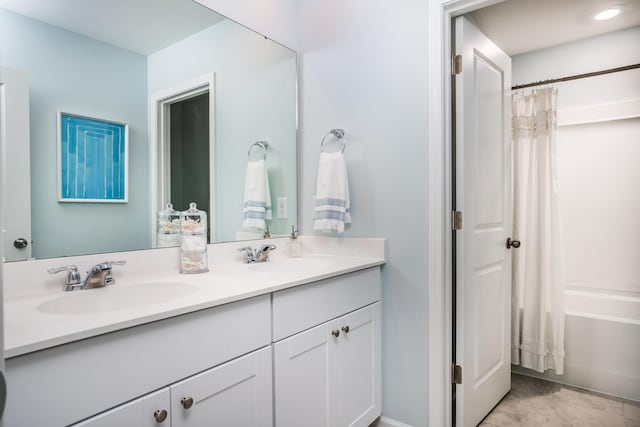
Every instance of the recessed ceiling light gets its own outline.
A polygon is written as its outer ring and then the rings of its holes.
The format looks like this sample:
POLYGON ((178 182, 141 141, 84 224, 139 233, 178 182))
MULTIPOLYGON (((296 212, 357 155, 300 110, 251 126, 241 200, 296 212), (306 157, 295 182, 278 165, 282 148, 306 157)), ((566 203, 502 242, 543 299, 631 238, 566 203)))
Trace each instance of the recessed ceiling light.
POLYGON ((602 21, 610 19, 616 16, 620 13, 620 9, 616 8, 610 8, 601 11, 594 15, 594 20, 598 21, 602 21))

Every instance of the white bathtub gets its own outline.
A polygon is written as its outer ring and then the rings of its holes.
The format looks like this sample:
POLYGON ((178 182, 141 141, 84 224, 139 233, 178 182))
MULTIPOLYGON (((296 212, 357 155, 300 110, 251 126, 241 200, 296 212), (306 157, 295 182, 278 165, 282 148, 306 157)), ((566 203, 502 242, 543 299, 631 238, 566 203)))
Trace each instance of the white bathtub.
POLYGON ((554 381, 633 400, 640 401, 640 297, 628 295, 617 295, 603 292, 575 290, 565 291, 565 375, 559 376, 548 372, 544 374, 514 366, 513 371, 554 381))
POLYGON ((565 312, 567 316, 586 317, 615 322, 628 323, 640 326, 640 297, 636 296, 622 295, 617 295, 605 292, 574 290, 567 290, 565 293, 565 312))

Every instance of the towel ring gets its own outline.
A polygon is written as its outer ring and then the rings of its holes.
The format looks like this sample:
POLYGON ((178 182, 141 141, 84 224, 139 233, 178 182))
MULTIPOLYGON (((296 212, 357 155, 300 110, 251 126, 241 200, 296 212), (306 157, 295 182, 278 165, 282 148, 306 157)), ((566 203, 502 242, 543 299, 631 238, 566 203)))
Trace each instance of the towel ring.
POLYGON ((342 147, 340 151, 340 152, 344 152, 346 146, 346 142, 344 138, 345 133, 343 129, 332 129, 322 138, 321 145, 321 152, 325 151, 323 149, 324 143, 326 139, 329 135, 333 135, 337 140, 342 142, 342 147))
POLYGON ((262 148, 264 152, 263 155, 263 160, 266 160, 267 152, 267 148, 269 145, 267 141, 257 141, 250 146, 248 152, 248 156, 252 155, 251 154, 251 149, 252 151, 253 147, 257 146, 262 148))

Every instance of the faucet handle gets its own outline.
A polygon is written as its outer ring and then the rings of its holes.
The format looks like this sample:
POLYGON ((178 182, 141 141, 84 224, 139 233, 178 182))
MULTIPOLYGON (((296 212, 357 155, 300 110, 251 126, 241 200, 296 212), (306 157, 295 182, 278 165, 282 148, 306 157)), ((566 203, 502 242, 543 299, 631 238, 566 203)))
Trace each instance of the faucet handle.
POLYGON ((78 268, 77 265, 73 264, 71 265, 66 266, 51 268, 47 269, 47 273, 54 274, 65 271, 70 272, 78 272, 78 268))
POLYGON ((104 283, 106 285, 111 285, 115 284, 116 281, 111 272, 111 269, 113 265, 125 265, 127 261, 123 260, 119 260, 115 261, 106 261, 101 265, 103 266, 105 270, 104 283))
POLYGON ((55 274, 61 272, 67 272, 66 280, 65 281, 65 285, 76 285, 81 283, 81 277, 77 265, 72 264, 72 265, 65 266, 54 268, 50 268, 46 271, 51 274, 55 274))
POLYGON ((117 260, 115 261, 107 261, 104 263, 110 266, 115 265, 124 265, 126 264, 126 260, 117 260))
POLYGON ((243 252, 243 261, 245 264, 249 263, 254 262, 255 257, 255 253, 254 249, 250 246, 246 246, 246 247, 239 248, 238 251, 243 252))
POLYGON ((110 268, 115 265, 124 265, 128 262, 122 259, 118 261, 106 261, 101 264, 105 265, 108 268, 110 268))

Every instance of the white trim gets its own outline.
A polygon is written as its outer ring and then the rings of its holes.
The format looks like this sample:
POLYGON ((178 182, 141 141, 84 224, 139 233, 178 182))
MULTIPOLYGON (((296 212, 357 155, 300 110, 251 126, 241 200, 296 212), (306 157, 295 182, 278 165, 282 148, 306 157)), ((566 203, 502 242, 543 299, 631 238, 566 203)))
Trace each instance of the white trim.
MULTIPOLYGON (((6 185, 7 181, 6 170, 6 109, 5 105, 6 97, 6 85, 4 82, 3 69, 0 67, 0 205, 7 206, 6 199, 6 185)), ((5 238, 4 209, 0 209, 0 354, 1 358, 0 363, 0 374, 4 377, 5 366, 4 347, 4 274, 4 240, 5 238)), ((0 426, 3 424, 0 418, 0 426)))
POLYGON ((215 179, 216 149, 215 110, 215 73, 209 73, 156 93, 150 97, 149 135, 150 157, 150 200, 151 248, 156 247, 156 211, 164 207, 167 201, 170 185, 170 177, 165 175, 169 161, 167 126, 167 119, 170 104, 191 98, 209 92, 209 140, 210 148, 209 152, 210 176, 210 205, 207 209, 211 224, 210 237, 210 243, 215 242, 215 227, 216 221, 215 208, 215 191, 216 186, 215 179))
POLYGON ((452 327, 451 319, 452 296, 451 291, 452 245, 450 227, 451 193, 451 115, 450 84, 451 21, 453 17, 499 2, 503 0, 443 0, 428 2, 428 20, 430 32, 428 48, 428 78, 429 102, 428 106, 429 142, 428 165, 429 217, 428 221, 429 231, 428 253, 429 261, 429 426, 451 427, 451 392, 450 375, 452 327))
POLYGON ((446 151, 445 132, 448 128, 444 122, 444 68, 443 59, 444 55, 442 27, 443 15, 442 5, 434 1, 428 1, 428 25, 431 35, 428 42, 428 91, 429 95, 428 114, 429 143, 428 154, 428 177, 429 215, 428 219, 429 291, 429 396, 428 404, 429 426, 451 426, 450 399, 446 399, 444 395, 451 395, 448 385, 448 376, 444 367, 448 364, 450 352, 447 348, 446 332, 451 329, 445 327, 447 320, 445 291, 451 286, 445 267, 450 238, 446 236, 447 221, 446 210, 450 204, 446 201, 449 185, 445 184, 446 176, 445 155, 446 151))
POLYGON ((627 119, 640 117, 640 99, 636 99, 609 103, 592 105, 563 109, 558 111, 558 126, 569 126, 574 125, 627 119))

